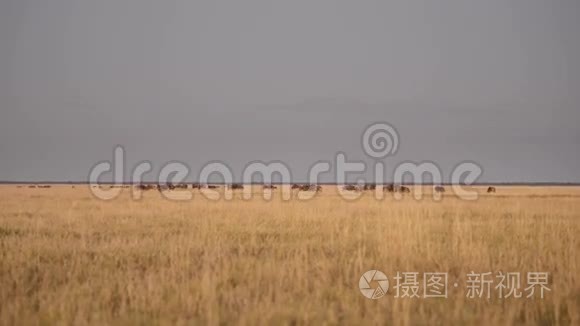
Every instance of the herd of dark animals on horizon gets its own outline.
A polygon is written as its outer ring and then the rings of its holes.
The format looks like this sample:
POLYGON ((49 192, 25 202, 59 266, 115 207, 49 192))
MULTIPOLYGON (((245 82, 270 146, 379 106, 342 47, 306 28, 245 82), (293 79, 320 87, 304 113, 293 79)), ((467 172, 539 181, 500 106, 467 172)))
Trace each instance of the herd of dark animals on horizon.
POLYGON ((313 191, 320 192, 322 191, 322 187, 320 185, 310 184, 293 184, 291 187, 291 189, 297 189, 300 191, 313 191))
MULTIPOLYGON (((184 183, 176 184, 167 183, 169 184, 139 184, 134 186, 141 190, 151 190, 155 189, 161 191, 179 189, 189 189, 189 184, 184 183)), ((377 185, 373 184, 366 184, 362 185, 354 184, 345 184, 342 189, 348 191, 352 191, 356 192, 376 190, 377 185)), ((309 191, 322 192, 322 186, 314 184, 292 184, 290 189, 297 189, 300 191, 309 191)), ((396 192, 405 193, 409 193, 411 192, 410 188, 402 185, 391 184, 383 186, 383 191, 392 193, 396 192)), ((217 189, 221 186, 204 184, 194 183, 191 185, 191 189, 217 189)), ((226 188, 232 190, 239 190, 244 189, 244 185, 237 183, 224 185, 226 188)), ((434 186, 433 190, 437 193, 444 193, 446 189, 442 186, 434 186)), ((51 185, 29 185, 28 188, 51 188, 51 185)), ((110 188, 130 188, 132 185, 110 185, 110 188)), ((264 184, 262 189, 277 189, 277 187, 271 184, 264 184)), ((497 188, 489 186, 486 192, 489 193, 495 193, 497 188)), ((71 188, 75 188, 74 184, 71 188)))
MULTIPOLYGON (((167 184, 163 185, 157 184, 140 184, 135 186, 142 190, 147 190, 156 189, 160 191, 179 189, 187 189, 189 188, 188 184, 167 184)), ((343 190, 357 192, 375 190, 377 186, 374 184, 356 185, 352 184, 343 185, 343 190)), ((297 189, 299 191, 309 191, 322 192, 322 186, 314 184, 291 184, 291 190, 297 189)), ((383 191, 392 192, 410 193, 410 188, 403 186, 396 186, 391 184, 383 187, 383 191)), ((199 184, 195 183, 191 185, 191 189, 215 189, 220 187, 215 185, 199 184)), ((244 184, 235 183, 225 185, 225 188, 231 190, 244 190, 244 184)), ((261 188, 270 190, 277 189, 278 187, 271 184, 264 184, 261 188)), ((440 192, 445 192, 445 189, 440 186, 435 187, 435 191, 440 192)), ((126 185, 122 185, 120 186, 110 186, 113 187, 130 187, 126 185)))

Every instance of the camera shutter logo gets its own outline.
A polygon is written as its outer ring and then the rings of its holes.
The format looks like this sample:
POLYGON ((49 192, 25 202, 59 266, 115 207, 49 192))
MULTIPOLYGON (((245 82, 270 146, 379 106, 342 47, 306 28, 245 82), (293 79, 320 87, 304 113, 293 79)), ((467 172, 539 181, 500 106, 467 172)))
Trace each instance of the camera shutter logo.
POLYGON ((366 297, 370 299, 378 299, 384 296, 388 290, 389 284, 388 278, 383 272, 376 270, 369 270, 362 275, 359 281, 359 288, 362 294, 366 297), (371 287, 371 284, 375 285, 375 288, 371 287), (377 282, 370 283, 375 280, 377 282))

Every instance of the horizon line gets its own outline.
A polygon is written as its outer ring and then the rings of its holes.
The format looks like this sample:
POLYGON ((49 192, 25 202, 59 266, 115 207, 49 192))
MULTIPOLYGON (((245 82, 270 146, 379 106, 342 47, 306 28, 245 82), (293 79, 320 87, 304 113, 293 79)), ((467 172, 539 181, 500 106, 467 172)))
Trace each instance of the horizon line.
MULTIPOLYGON (((531 182, 523 182, 478 182, 469 185, 472 186, 506 185, 519 186, 517 185, 527 186, 538 186, 542 185, 547 186, 580 186, 580 182, 553 182, 549 181, 531 182)), ((0 180, 0 185, 31 184, 71 185, 88 185, 92 183, 86 181, 14 181, 0 180)), ((269 184, 273 185, 296 184, 309 184, 305 181, 279 182, 264 183, 266 182, 253 182, 249 183, 235 182, 232 183, 248 185, 262 185, 269 184)), ((444 186, 459 185, 467 185, 463 183, 436 183, 428 182, 422 183, 404 182, 400 185, 420 186, 419 185, 427 186, 440 185, 444 186)), ((151 181, 144 181, 139 183, 131 182, 96 182, 96 184, 109 185, 117 185, 115 184, 126 185, 153 184, 159 184, 159 182, 151 181)), ((318 185, 330 185, 357 184, 357 182, 347 182, 343 183, 331 182, 319 182, 318 185)), ((199 184, 199 181, 181 181, 174 184, 199 184)), ((221 185, 231 184, 222 181, 220 182, 211 182, 206 184, 221 185)), ((363 184, 393 184, 393 182, 378 183, 372 182, 363 184)))

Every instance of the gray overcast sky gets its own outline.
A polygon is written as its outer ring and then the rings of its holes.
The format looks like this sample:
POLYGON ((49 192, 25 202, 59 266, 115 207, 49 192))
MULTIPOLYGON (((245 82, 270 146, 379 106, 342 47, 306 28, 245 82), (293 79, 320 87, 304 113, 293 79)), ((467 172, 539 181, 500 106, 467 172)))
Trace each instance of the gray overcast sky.
POLYGON ((21 0, 0 0, 0 180, 86 180, 90 167, 99 161, 111 159, 113 147, 120 143, 127 151, 128 165, 150 159, 156 168, 173 159, 189 163, 194 180, 204 162, 223 159, 239 174, 245 163, 254 160, 283 160, 291 166, 294 179, 305 179, 308 167, 317 160, 332 159, 335 152, 344 150, 350 160, 366 158, 359 144, 363 128, 374 121, 388 121, 400 131, 401 143, 397 156, 386 159, 389 166, 404 160, 437 162, 447 174, 459 161, 474 160, 484 167, 483 181, 534 181, 579 182, 580 140, 580 6, 579 0, 477 0, 324 1, 308 0, 279 1, 21 0))

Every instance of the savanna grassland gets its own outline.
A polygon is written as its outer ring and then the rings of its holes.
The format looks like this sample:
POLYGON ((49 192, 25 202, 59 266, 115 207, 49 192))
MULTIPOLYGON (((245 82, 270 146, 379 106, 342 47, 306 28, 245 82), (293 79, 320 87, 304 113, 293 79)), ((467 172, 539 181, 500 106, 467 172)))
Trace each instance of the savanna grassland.
POLYGON ((62 186, 45 189, 11 186, 0 186, 0 325, 49 324, 245 324, 330 324, 447 325, 451 324, 520 325, 580 324, 580 189, 572 187, 497 187, 497 194, 485 194, 485 188, 479 188, 480 198, 474 201, 459 200, 448 191, 441 201, 435 202, 429 197, 416 201, 408 194, 400 201, 387 194, 385 199, 376 201, 370 193, 354 201, 343 200, 331 186, 309 201, 282 201, 275 191, 272 201, 266 201, 257 195, 249 202, 238 197, 231 201, 211 201, 195 190, 193 201, 179 202, 163 199, 156 190, 146 192, 141 200, 131 200, 129 188, 113 201, 101 201, 92 196, 87 186, 62 186), (492 299, 466 297, 466 274, 472 272, 519 272, 522 276, 521 290, 526 286, 526 272, 549 272, 549 289, 543 297, 499 299, 492 288, 492 299), (448 298, 395 298, 394 286, 396 272, 448 272, 448 298), (391 287, 385 296, 376 300, 366 299, 358 289, 359 277, 369 269, 379 269, 389 276, 391 287))

